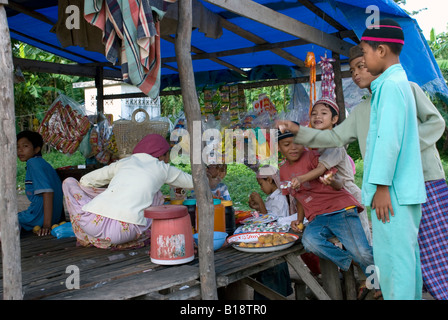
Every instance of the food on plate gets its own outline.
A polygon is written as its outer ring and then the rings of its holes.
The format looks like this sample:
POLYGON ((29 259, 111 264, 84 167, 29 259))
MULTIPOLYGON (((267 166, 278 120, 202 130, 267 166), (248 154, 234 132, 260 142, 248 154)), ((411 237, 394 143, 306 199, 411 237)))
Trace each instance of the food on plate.
POLYGON ((268 234, 260 235, 257 240, 256 242, 241 242, 237 245, 240 247, 249 248, 253 248, 270 247, 285 244, 292 242, 296 240, 296 238, 288 234, 272 233, 273 234, 268 234))

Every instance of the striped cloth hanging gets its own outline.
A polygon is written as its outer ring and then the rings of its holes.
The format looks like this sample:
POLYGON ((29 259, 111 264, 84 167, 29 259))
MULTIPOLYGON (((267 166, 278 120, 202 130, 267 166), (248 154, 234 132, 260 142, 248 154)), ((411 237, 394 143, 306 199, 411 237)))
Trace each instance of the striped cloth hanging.
POLYGON ((87 21, 93 25, 101 29, 103 33, 103 42, 105 45, 105 55, 107 60, 115 64, 117 60, 121 61, 121 65, 123 80, 136 86, 144 93, 154 99, 158 97, 160 88, 161 69, 160 40, 160 30, 159 21, 163 16, 164 12, 154 7, 152 7, 149 0, 85 0, 84 12, 84 16, 87 21), (153 18, 154 11, 156 19, 153 18))

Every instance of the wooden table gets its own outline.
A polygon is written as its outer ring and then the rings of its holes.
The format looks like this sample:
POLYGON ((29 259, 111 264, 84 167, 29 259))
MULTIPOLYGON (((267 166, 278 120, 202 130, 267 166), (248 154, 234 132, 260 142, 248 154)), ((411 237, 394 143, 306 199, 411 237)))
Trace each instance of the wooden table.
MULTIPOLYGON (((74 238, 58 239, 51 236, 45 237, 38 237, 30 235, 21 239, 22 271, 24 299, 84 299, 95 300, 118 299, 186 299, 200 297, 200 289, 198 265, 198 258, 187 264, 171 266, 156 265, 151 262, 149 255, 149 247, 134 250, 116 251, 93 248, 76 247, 74 238), (72 289, 77 283, 76 279, 79 279, 79 289, 72 289)), ((304 250, 300 242, 291 247, 281 251, 266 253, 245 253, 229 247, 215 251, 215 266, 217 287, 223 287, 241 280, 257 289, 258 285, 250 276, 281 263, 287 261, 319 299, 330 299, 326 293, 309 272, 300 257, 304 250)), ((3 278, 1 282, 0 293, 3 293, 3 278)))

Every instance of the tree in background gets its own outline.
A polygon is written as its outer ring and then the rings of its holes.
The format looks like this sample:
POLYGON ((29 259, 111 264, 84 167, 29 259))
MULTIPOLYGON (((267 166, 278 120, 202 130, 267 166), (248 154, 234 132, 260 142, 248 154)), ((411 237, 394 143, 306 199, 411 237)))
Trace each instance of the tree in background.
MULTIPOLYGON (((434 28, 432 28, 428 42, 429 46, 431 49, 438 65, 446 82, 448 78, 448 34, 446 31, 436 35, 434 28)), ((443 117, 446 123, 448 123, 448 107, 444 99, 437 95, 431 99, 443 117)), ((448 129, 445 127, 445 132, 443 136, 437 144, 439 150, 442 155, 448 156, 448 129)))
MULTIPOLYGON (((83 81, 87 78, 57 74, 41 73, 33 73, 24 71, 22 73, 23 77, 21 82, 15 83, 14 88, 15 110, 16 118, 19 122, 25 119, 27 115, 34 115, 40 122, 43 118, 43 116, 60 92, 81 103, 84 101, 84 93, 82 89, 73 89, 73 82, 83 81)), ((65 64, 71 63, 71 61, 41 50, 25 43, 14 40, 12 40, 12 48, 13 56, 20 58, 65 64)), ((17 74, 22 71, 16 69, 17 74)), ((16 124, 20 127, 19 123, 16 124)))

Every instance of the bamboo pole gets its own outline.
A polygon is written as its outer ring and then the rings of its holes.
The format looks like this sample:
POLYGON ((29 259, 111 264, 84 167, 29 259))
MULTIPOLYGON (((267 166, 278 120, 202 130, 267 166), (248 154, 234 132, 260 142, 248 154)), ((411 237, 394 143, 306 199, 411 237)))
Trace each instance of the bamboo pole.
POLYGON ((199 221, 199 238, 198 242, 199 262, 199 268, 201 288, 201 298, 205 300, 217 300, 217 295, 213 243, 214 209, 212 196, 202 159, 202 143, 201 116, 199 103, 196 90, 190 50, 191 46, 192 14, 192 0, 183 0, 179 2, 179 12, 177 32, 175 43, 175 50, 177 59, 183 102, 188 125, 188 130, 191 134, 190 143, 191 149, 190 156, 193 180, 197 202, 199 221))
POLYGON ((0 110, 0 166, 2 169, 0 176, 0 221, 3 273, 3 299, 23 299, 22 286, 21 263, 20 240, 17 212, 16 175, 17 148, 15 128, 15 122, 13 76, 13 64, 10 37, 6 13, 4 6, 7 0, 0 0, 0 110))

